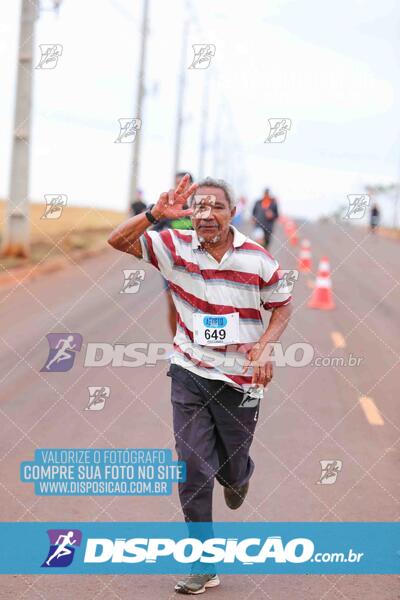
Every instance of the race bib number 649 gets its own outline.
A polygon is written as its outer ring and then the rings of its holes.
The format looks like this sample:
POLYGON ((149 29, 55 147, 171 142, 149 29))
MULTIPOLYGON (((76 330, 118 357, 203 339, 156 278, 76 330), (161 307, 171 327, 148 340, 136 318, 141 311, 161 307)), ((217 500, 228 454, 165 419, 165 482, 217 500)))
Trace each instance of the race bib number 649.
POLYGON ((193 325, 194 339, 195 343, 202 345, 211 346, 234 344, 239 342, 239 314, 236 312, 223 315, 213 315, 201 313, 195 313, 193 316, 193 325))

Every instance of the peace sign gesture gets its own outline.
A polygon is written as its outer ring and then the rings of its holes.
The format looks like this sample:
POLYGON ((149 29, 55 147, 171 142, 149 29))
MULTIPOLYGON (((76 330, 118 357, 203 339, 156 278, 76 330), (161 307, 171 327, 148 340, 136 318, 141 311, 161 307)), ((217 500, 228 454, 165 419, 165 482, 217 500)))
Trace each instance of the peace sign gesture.
POLYGON ((165 218, 178 218, 193 214, 192 208, 184 209, 183 207, 188 199, 196 190, 198 186, 197 184, 190 185, 190 178, 187 173, 181 180, 176 189, 170 189, 169 192, 165 192, 161 194, 157 203, 152 210, 152 214, 158 219, 165 218))

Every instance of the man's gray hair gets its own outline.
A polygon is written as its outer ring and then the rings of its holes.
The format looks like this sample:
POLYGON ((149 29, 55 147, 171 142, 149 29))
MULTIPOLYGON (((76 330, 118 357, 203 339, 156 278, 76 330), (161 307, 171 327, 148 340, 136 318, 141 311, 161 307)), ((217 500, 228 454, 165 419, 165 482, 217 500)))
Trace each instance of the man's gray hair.
POLYGON ((210 187, 222 189, 228 202, 231 209, 236 206, 236 201, 233 190, 228 183, 221 179, 215 179, 210 177, 206 177, 197 183, 198 187, 210 187))

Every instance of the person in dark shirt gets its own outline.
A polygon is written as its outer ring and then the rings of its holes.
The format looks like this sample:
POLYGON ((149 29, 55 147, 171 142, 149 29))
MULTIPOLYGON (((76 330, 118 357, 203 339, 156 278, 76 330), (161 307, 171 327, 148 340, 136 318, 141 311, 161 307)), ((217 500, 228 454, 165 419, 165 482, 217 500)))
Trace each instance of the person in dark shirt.
POLYGON ((259 199, 255 204, 253 210, 253 222, 258 226, 262 228, 264 232, 264 244, 266 248, 268 248, 273 230, 275 222, 279 216, 277 201, 272 196, 268 187, 264 192, 263 198, 259 199))
POLYGON ((374 233, 376 228, 379 226, 380 216, 380 211, 378 206, 375 202, 371 207, 370 214, 370 233, 374 233))
POLYGON ((131 216, 135 216, 143 212, 147 209, 147 205, 144 203, 143 198, 143 194, 141 190, 137 190, 137 196, 135 201, 131 203, 130 208, 130 210, 131 216))

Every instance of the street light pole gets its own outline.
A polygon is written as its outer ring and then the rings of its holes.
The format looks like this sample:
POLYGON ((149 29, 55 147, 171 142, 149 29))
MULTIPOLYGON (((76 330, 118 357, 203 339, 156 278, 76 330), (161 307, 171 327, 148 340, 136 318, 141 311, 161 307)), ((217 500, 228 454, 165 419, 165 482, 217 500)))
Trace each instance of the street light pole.
MULTIPOLYGON (((148 32, 148 26, 149 0, 143 0, 143 12, 141 36, 140 56, 138 81, 136 110, 135 117, 142 120, 142 116, 143 100, 145 92, 144 82, 145 72, 145 65, 147 44, 148 32)), ((136 201, 138 188, 141 145, 141 130, 137 136, 136 136, 133 147, 133 153, 132 172, 130 182, 129 199, 128 212, 129 212, 131 204, 136 201)))
POLYGON ((198 179, 204 179, 204 169, 205 157, 207 142, 208 111, 209 87, 209 82, 210 76, 208 70, 205 75, 204 85, 203 90, 202 107, 200 129, 200 149, 199 154, 198 179))
POLYGON ((175 174, 179 171, 180 163, 181 142, 182 134, 183 117, 184 97, 186 82, 186 71, 188 67, 186 63, 189 23, 189 19, 186 17, 184 21, 183 28, 181 54, 181 61, 179 79, 178 88, 177 109, 176 126, 175 141, 174 154, 173 167, 172 182, 175 183, 175 174))
POLYGON ((10 184, 6 215, 6 228, 1 252, 2 256, 27 257, 30 251, 29 204, 28 194, 29 190, 30 152, 30 140, 32 105, 33 71, 33 50, 34 44, 35 22, 38 16, 39 4, 32 0, 22 0, 21 6, 16 95, 15 105, 10 184))

